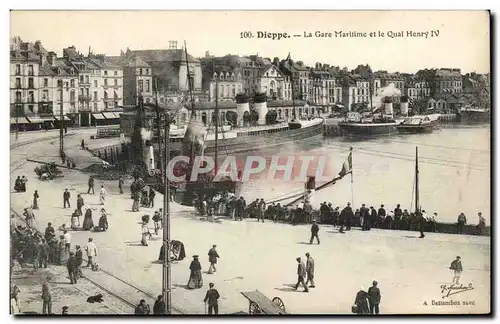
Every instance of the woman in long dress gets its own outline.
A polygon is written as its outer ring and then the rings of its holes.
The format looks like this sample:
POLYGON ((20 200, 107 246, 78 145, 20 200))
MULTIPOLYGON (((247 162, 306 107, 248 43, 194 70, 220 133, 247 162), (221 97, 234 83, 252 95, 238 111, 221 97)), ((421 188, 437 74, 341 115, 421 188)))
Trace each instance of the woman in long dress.
POLYGON ((69 251, 66 250, 65 245, 65 240, 63 235, 61 235, 60 238, 58 246, 59 258, 59 265, 66 265, 67 261, 69 257, 69 251))
POLYGON ((148 224, 147 222, 143 221, 142 226, 142 235, 141 244, 144 246, 148 246, 148 238, 150 239, 152 235, 151 234, 149 231, 148 224))
POLYGON ((91 230, 95 227, 94 226, 92 215, 92 210, 90 207, 86 209, 83 225, 83 230, 87 230, 85 231, 91 230))
POLYGON ((32 208, 35 209, 39 209, 38 204, 39 195, 37 190, 36 189, 33 195, 33 203, 32 208))
POLYGON ((102 184, 100 191, 99 201, 100 205, 104 205, 105 202, 105 198, 107 194, 106 190, 102 184))
POLYGON ((202 275, 201 271, 202 271, 201 265, 198 258, 198 255, 194 255, 196 256, 193 256, 193 260, 190 265, 190 271, 191 271, 189 280, 187 286, 188 289, 197 289, 202 288, 203 284, 202 275))

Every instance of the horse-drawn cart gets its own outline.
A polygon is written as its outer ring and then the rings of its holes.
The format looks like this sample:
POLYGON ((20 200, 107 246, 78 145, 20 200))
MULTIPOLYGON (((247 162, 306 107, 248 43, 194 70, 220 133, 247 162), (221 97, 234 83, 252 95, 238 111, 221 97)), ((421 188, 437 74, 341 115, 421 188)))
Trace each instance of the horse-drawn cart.
POLYGON ((249 300, 249 314, 254 315, 262 314, 269 315, 283 315, 287 314, 284 303, 281 298, 275 296, 272 300, 269 299, 259 291, 255 290, 256 291, 245 292, 241 292, 242 295, 249 300))

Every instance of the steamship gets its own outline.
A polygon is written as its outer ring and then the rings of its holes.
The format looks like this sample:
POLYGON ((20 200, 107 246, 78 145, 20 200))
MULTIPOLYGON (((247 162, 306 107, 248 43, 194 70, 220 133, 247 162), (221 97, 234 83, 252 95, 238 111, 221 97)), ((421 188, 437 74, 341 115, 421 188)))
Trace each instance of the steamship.
POLYGON ((347 113, 345 120, 338 123, 342 133, 349 136, 364 136, 385 135, 397 132, 396 127, 400 122, 395 120, 393 116, 393 104, 389 97, 384 99, 384 103, 380 113, 376 114, 371 114, 371 116, 363 117, 360 113, 352 112, 347 113))

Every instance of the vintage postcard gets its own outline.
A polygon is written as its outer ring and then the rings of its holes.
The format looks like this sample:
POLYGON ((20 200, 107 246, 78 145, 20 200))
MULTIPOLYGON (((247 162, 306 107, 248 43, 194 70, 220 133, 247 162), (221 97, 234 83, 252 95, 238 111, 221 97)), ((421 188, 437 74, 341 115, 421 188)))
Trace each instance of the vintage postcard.
POLYGON ((16 315, 194 315, 258 315, 349 314, 358 315, 491 314, 491 227, 490 184, 491 128, 490 15, 489 11, 15 11, 10 12, 10 256, 10 313, 16 315))

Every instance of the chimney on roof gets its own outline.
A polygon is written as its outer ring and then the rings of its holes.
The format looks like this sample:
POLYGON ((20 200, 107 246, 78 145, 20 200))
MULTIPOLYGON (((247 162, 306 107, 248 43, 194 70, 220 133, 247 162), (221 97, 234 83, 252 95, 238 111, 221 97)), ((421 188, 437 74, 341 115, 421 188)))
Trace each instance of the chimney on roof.
POLYGON ((54 65, 55 59, 57 58, 57 54, 55 52, 51 51, 52 52, 48 52, 47 58, 48 62, 50 65, 54 65))
POLYGON ((205 58, 209 58, 210 56, 210 52, 207 50, 205 53, 205 58))
POLYGON ((168 41, 169 45, 169 49, 172 50, 176 50, 177 48, 177 46, 178 42, 176 41, 168 41))

